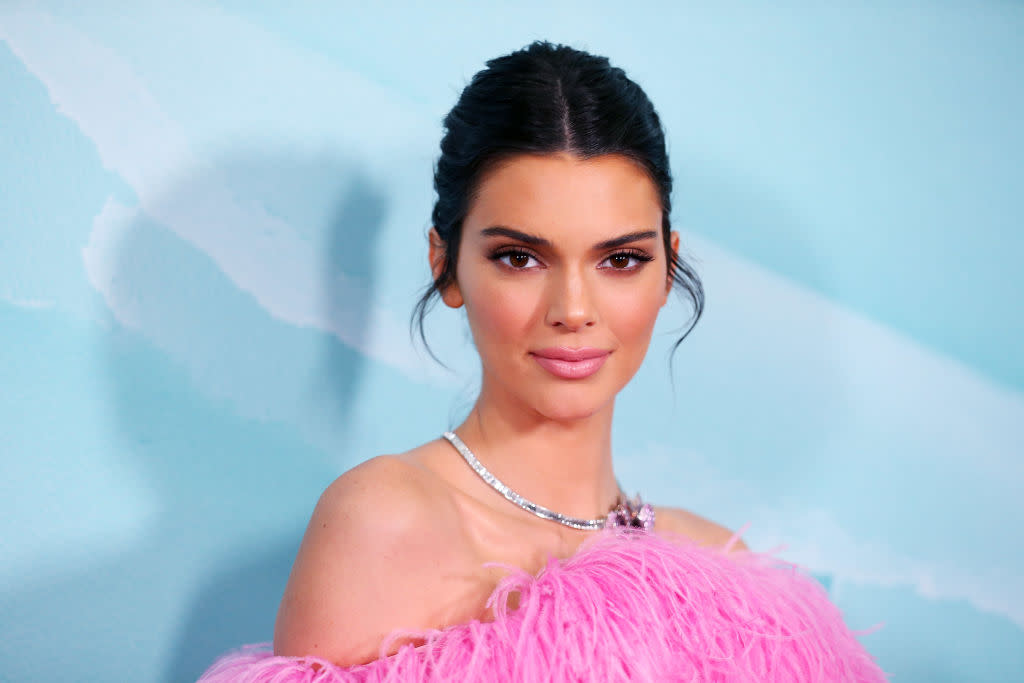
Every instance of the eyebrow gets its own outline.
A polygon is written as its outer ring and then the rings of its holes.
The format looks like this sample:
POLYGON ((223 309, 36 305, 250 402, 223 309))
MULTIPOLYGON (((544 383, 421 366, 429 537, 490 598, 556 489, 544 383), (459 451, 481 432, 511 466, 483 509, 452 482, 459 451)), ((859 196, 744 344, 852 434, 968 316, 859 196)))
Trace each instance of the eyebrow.
MULTIPOLYGON (((527 233, 516 229, 504 226, 492 226, 482 230, 481 234, 486 237, 500 236, 524 242, 539 247, 552 247, 551 242, 545 238, 527 233)), ((614 238, 602 241, 594 245, 594 250, 601 250, 613 248, 638 241, 657 237, 657 231, 649 230, 628 233, 614 238)))
POLYGON ((603 241, 595 245, 596 250, 610 249, 634 242, 646 239, 654 238, 658 236, 657 232, 652 229, 647 231, 637 231, 623 235, 618 237, 603 241))

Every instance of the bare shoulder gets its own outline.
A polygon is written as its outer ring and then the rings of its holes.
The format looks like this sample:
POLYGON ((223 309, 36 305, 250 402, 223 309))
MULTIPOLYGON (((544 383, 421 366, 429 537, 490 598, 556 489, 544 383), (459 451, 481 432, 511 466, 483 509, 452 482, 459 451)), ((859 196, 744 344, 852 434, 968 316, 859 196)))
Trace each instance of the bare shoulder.
MULTIPOLYGON (((684 536, 706 546, 717 547, 724 547, 735 533, 730 529, 702 516, 681 508, 656 506, 655 526, 656 530, 684 536)), ((737 539, 730 550, 734 551, 746 550, 747 546, 742 539, 737 539)))
POLYGON ((374 532, 369 537, 377 537, 381 532, 414 530, 418 533, 426 530, 420 526, 430 526, 426 512, 436 515, 446 513, 447 490, 441 481, 427 470, 412 463, 400 455, 382 455, 370 459, 352 468, 336 479, 322 494, 313 515, 323 522, 350 522, 358 520, 374 532))
POLYGON ((397 456, 377 456, 349 470, 328 486, 319 499, 306 530, 278 611, 273 646, 277 654, 321 656, 344 666, 376 659, 381 640, 395 628, 431 628, 446 620, 445 599, 454 592, 445 580, 446 573, 462 559, 462 542, 459 536, 458 517, 443 484, 429 472, 397 456))

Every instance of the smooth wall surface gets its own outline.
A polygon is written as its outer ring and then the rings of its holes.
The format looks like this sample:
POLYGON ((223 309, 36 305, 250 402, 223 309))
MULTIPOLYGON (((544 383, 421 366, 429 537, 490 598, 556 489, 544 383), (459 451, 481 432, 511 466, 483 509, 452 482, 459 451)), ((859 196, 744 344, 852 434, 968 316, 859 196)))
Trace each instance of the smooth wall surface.
POLYGON ((1024 676, 1024 539, 1015 522, 1024 514, 1024 277, 1019 262, 1024 249, 1024 5, 1015 2, 767 3, 378 3, 255 3, 226 0, 210 3, 1 3, 0 14, 0 680, 191 681, 226 648, 271 638, 274 613, 305 523, 321 490, 342 471, 373 455, 401 451, 435 437, 464 414, 474 395, 476 361, 461 314, 435 309, 427 334, 454 373, 445 372, 409 342, 407 318, 426 277, 426 239, 441 118, 484 61, 542 37, 607 55, 647 89, 665 123, 676 182, 673 221, 707 289, 707 312, 668 370, 667 349, 690 311, 680 304, 667 307, 645 366, 618 402, 614 452, 622 484, 659 503, 687 507, 736 529, 749 521, 748 544, 804 564, 823 581, 855 630, 885 624, 862 639, 896 682, 1002 681, 1024 676))

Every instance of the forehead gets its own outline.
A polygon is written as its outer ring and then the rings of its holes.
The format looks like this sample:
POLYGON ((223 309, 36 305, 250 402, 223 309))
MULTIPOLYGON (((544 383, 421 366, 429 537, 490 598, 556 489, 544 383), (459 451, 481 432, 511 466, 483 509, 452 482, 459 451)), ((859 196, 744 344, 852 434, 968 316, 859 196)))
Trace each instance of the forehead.
MULTIPOLYGON (((625 231, 639 229, 659 229, 661 225, 661 206, 656 186, 644 170, 629 158, 619 155, 607 155, 584 160, 570 154, 560 153, 549 155, 520 155, 503 162, 485 174, 464 222, 464 229, 475 233, 492 225, 507 225, 553 238, 581 235, 597 238, 613 237, 625 231)), ((465 234, 468 240, 475 235, 465 234)))

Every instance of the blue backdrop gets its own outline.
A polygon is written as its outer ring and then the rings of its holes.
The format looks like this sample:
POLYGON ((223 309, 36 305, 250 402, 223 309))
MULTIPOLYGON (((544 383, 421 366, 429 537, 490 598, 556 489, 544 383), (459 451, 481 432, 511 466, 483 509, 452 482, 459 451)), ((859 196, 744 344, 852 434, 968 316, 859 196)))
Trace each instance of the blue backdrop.
POLYGON ((862 640, 896 681, 1000 681, 1024 675, 1024 538, 1013 522, 1024 514, 1024 337, 1022 197, 1024 193, 1024 4, 1008 2, 734 3, 519 2, 515 5, 288 3, 203 3, 3 3, 0 17, 0 680, 189 681, 231 645, 270 639, 276 606, 304 526, 319 493, 338 473, 375 454, 400 451, 436 436, 469 409, 478 370, 460 313, 438 309, 430 318, 429 339, 454 373, 439 368, 409 342, 407 315, 427 278, 426 239, 441 118, 483 61, 542 37, 608 55, 647 89, 665 123, 677 185, 673 221, 708 290, 707 313, 667 370, 672 334, 690 313, 681 303, 665 310, 650 356, 618 404, 615 449, 620 479, 656 502, 687 507, 735 528, 749 521, 748 544, 802 563, 819 576, 856 630, 886 624, 862 640))

